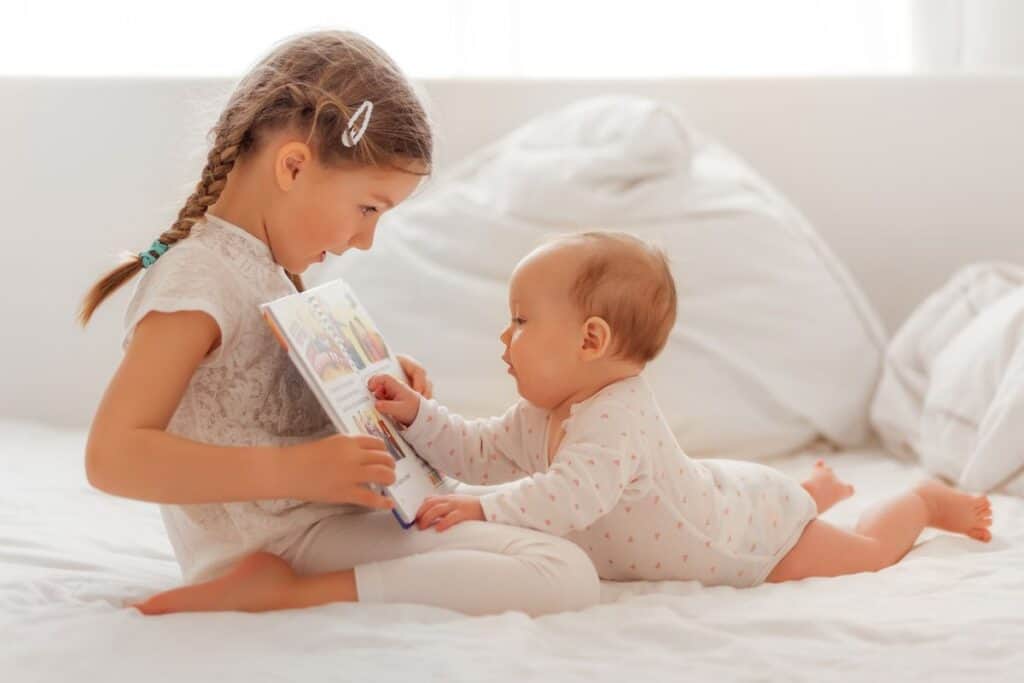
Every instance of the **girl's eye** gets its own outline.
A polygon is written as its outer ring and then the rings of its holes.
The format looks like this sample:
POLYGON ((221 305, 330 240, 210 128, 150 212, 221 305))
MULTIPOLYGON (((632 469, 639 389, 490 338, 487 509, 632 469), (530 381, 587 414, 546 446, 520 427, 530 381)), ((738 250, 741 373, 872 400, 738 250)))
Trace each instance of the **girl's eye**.
POLYGON ((513 323, 518 326, 522 325, 526 322, 524 318, 519 317, 515 317, 514 319, 513 317, 513 323))
POLYGON ((372 213, 376 213, 378 208, 371 206, 361 206, 360 211, 364 217, 372 213))

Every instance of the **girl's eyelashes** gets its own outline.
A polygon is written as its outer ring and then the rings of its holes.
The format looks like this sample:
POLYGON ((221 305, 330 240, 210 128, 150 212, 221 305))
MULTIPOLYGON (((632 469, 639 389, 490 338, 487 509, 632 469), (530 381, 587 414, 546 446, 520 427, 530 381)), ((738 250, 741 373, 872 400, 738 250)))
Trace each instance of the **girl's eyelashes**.
POLYGON ((377 207, 366 205, 362 205, 364 206, 360 206, 360 211, 364 217, 373 213, 377 213, 378 211, 377 207))
POLYGON ((515 325, 520 326, 524 324, 526 322, 524 318, 520 317, 513 317, 512 321, 515 325))

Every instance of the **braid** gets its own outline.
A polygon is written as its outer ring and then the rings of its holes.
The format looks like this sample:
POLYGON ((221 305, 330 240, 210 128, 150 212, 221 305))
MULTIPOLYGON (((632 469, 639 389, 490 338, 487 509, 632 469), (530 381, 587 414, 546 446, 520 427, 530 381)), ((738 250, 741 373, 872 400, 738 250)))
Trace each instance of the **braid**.
MULTIPOLYGON (((168 246, 172 245, 189 236, 194 225, 204 217, 208 208, 215 203, 226 185, 227 177, 239 156, 243 141, 248 133, 248 125, 228 126, 227 121, 231 112, 230 107, 222 117, 216 128, 217 140, 209 152, 197 186, 185 203, 171 227, 160 235, 158 240, 168 246)), ((124 261, 100 279, 84 297, 77 318, 84 327, 88 323, 99 304, 143 269, 142 258, 138 253, 127 255, 124 261)))
POLYGON ((240 135, 236 128, 233 135, 224 136, 229 139, 219 140, 209 152, 206 164, 201 174, 201 178, 192 194, 185 203, 171 227, 159 236, 159 241, 169 246, 174 244, 190 235, 192 227, 204 217, 209 207, 216 203, 226 184, 228 174, 234 166, 240 145, 240 140, 244 132, 240 135))

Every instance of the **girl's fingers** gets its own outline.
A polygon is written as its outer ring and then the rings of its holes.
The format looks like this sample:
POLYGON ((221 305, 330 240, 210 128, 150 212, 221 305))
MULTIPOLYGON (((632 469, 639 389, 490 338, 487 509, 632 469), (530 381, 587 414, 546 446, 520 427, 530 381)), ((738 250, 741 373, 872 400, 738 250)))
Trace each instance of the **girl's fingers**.
POLYGON ((418 393, 422 394, 426 387, 426 380, 425 373, 421 368, 417 368, 413 373, 412 378, 412 388, 418 393))
POLYGON ((369 451, 386 451, 387 447, 384 441, 380 438, 366 435, 357 435, 352 437, 360 448, 369 451))
POLYGON ((387 451, 366 451, 360 463, 362 466, 384 466, 394 471, 395 465, 395 460, 387 451))
POLYGON ((394 467, 389 467, 382 465, 370 465, 364 467, 360 478, 362 483, 371 483, 383 485, 390 485, 394 483, 396 479, 394 467))

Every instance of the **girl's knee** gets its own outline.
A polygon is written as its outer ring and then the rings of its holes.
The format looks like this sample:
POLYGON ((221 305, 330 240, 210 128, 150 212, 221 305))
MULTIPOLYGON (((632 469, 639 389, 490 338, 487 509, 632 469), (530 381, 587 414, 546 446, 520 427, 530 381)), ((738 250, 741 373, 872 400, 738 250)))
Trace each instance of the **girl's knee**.
POLYGON ((576 545, 563 539, 553 539, 556 543, 552 550, 552 566, 555 571, 551 585, 551 593, 546 612, 577 611, 597 604, 600 600, 600 581, 595 568, 588 555, 576 545))

